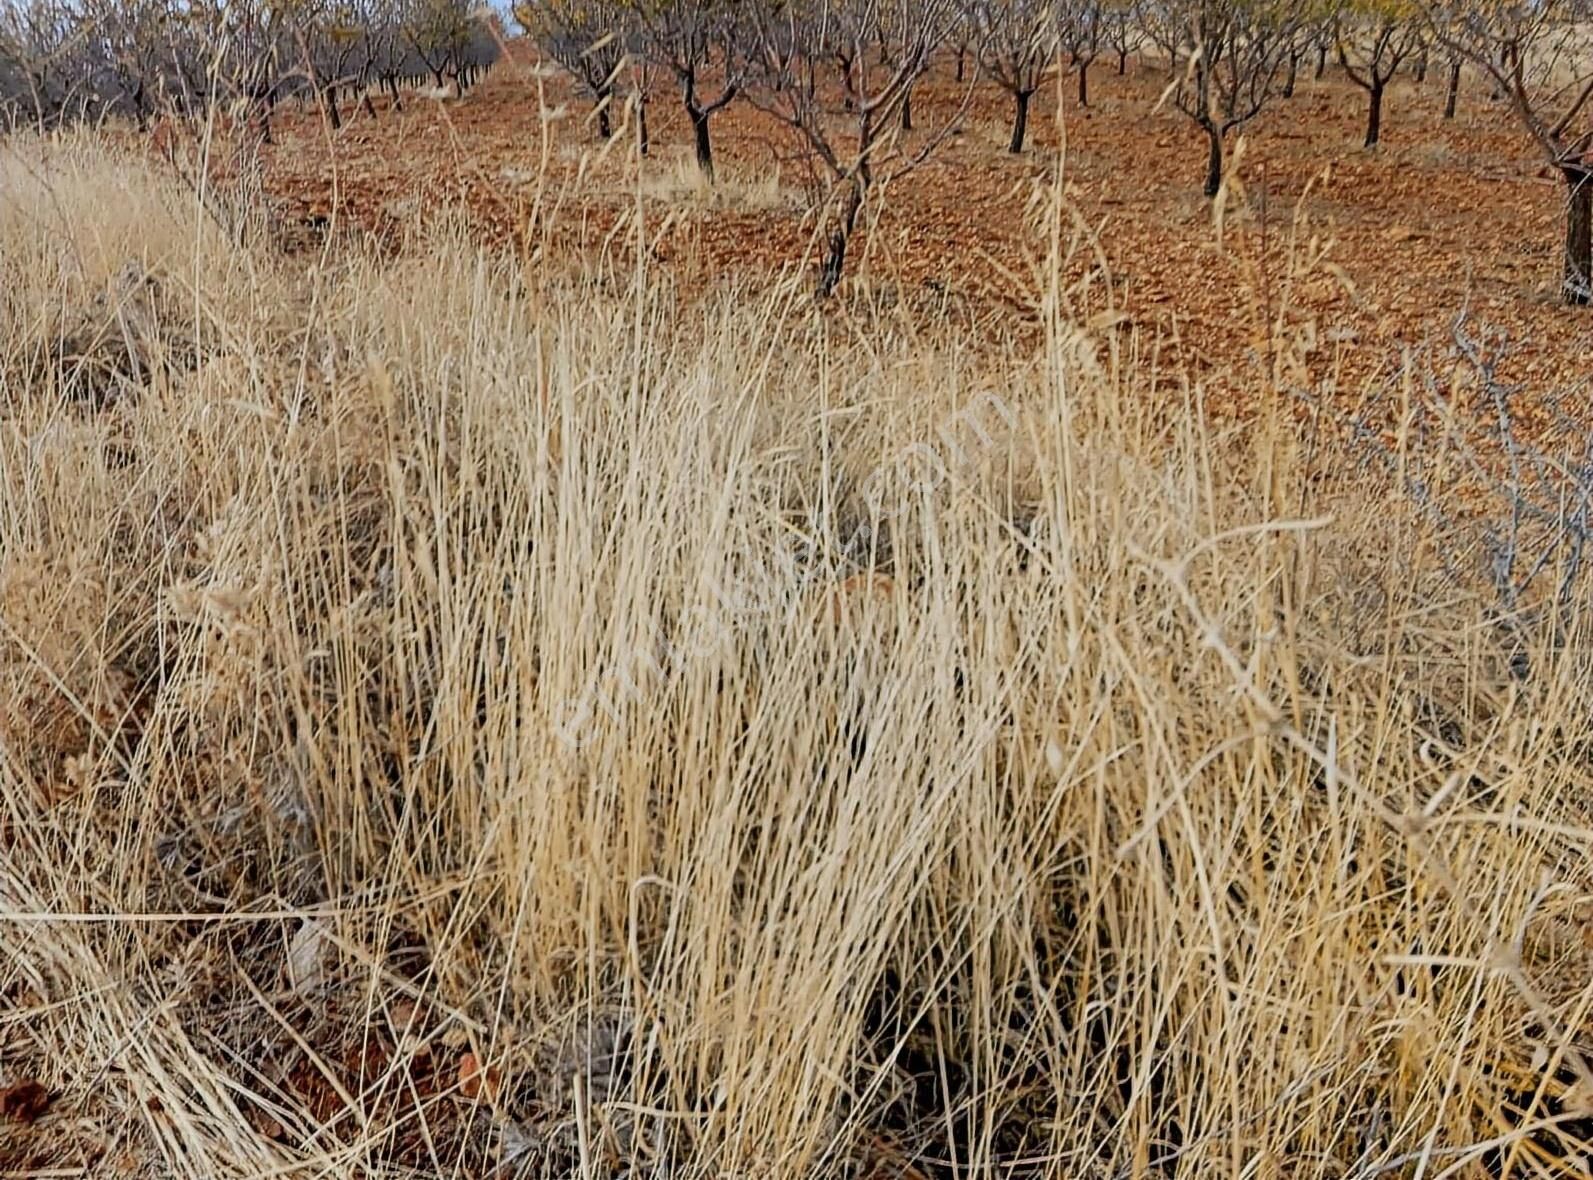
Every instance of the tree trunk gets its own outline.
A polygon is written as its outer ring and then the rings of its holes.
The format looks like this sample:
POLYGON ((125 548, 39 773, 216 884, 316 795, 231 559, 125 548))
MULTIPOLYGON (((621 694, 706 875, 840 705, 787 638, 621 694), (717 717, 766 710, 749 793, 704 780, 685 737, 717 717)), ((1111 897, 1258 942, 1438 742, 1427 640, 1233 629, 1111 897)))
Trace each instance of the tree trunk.
POLYGON ((612 126, 610 110, 611 104, 611 96, 608 92, 599 95, 597 108, 599 136, 602 140, 607 141, 612 137, 612 126))
POLYGON ((1368 149, 1374 148, 1379 144, 1384 90, 1382 85, 1374 84, 1369 90, 1369 106, 1367 128, 1363 146, 1368 149))
POLYGON ((389 76, 386 80, 388 89, 392 99, 393 108, 395 112, 402 112, 402 106, 400 93, 397 76, 389 76))
POLYGON ((1462 63, 1457 59, 1450 62, 1450 66, 1446 101, 1443 116, 1446 120, 1453 119, 1456 114, 1461 78, 1462 63))
POLYGON ((1214 127, 1207 127, 1206 132, 1208 139, 1208 161, 1206 177, 1203 191, 1207 198, 1215 198, 1220 190, 1223 177, 1224 164, 1222 134, 1220 130, 1214 127))
POLYGON ((1314 75, 1314 79, 1319 81, 1324 77, 1327 66, 1327 59, 1328 51, 1326 45, 1320 45, 1317 47, 1318 53, 1314 75))
POLYGON ((645 98, 639 95, 637 102, 639 149, 639 154, 643 157, 648 157, 650 149, 650 132, 647 119, 647 104, 645 98))
POLYGON ((1127 49, 1119 47, 1117 51, 1117 72, 1119 76, 1126 75, 1127 49))
POLYGON ((1593 302, 1593 170, 1570 166, 1562 171, 1568 186, 1568 203, 1563 298, 1567 304, 1585 306, 1593 302))
POLYGON ((841 207, 837 212, 837 221, 828 241, 827 252, 821 272, 817 292, 820 298, 826 298, 834 292, 842 276, 848 244, 856 225, 864 194, 862 181, 855 175, 848 179, 846 192, 841 207))
POLYGON ((374 119, 378 117, 369 89, 367 88, 362 91, 362 102, 363 108, 369 118, 374 119))
POLYGON ((1291 51, 1284 86, 1282 92, 1282 97, 1287 98, 1295 97, 1298 67, 1298 54, 1291 51))
POLYGON ((901 130, 907 132, 913 130, 912 111, 912 97, 911 88, 907 87, 903 95, 901 113, 901 130))
POLYGON ((965 76, 965 68, 966 46, 959 46, 956 53, 955 81, 962 82, 965 76))
POLYGON ((1078 77, 1078 103, 1081 108, 1087 108, 1089 104, 1088 77, 1089 61, 1084 61, 1079 64, 1078 77))
POLYGON ((714 180, 714 164, 709 122, 709 117, 706 112, 688 106, 687 110, 693 129, 697 164, 703 176, 712 184, 714 180))
POLYGON ((1428 53, 1424 50, 1419 56, 1416 63, 1415 76, 1415 81, 1417 85, 1424 85, 1426 81, 1429 67, 1428 53))
POLYGON ((1021 154, 1024 148, 1030 101, 1032 96, 1032 91, 1020 90, 1015 93, 1016 110, 1009 150, 1013 154, 1021 154))
POLYGON ((322 90, 323 101, 331 127, 335 131, 341 129, 342 121, 335 86, 326 86, 322 90))
POLYGON ((440 68, 432 68, 431 71, 433 77, 435 88, 439 90, 443 89, 445 85, 445 79, 443 73, 440 68))
MULTIPOLYGON (((1500 49, 1500 69, 1507 77, 1513 65, 1513 50, 1511 45, 1507 44, 1500 49)), ((1495 78, 1490 96, 1491 101, 1499 101, 1506 95, 1497 78, 1495 78)))

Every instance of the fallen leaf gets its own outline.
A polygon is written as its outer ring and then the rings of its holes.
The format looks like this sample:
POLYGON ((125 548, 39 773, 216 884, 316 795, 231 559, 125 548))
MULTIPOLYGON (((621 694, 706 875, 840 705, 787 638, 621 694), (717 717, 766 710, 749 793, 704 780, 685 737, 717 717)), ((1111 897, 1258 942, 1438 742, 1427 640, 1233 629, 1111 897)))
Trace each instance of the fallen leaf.
POLYGON ((1065 768, 1065 756, 1061 747, 1054 739, 1050 739, 1046 742, 1045 753, 1047 764, 1053 774, 1060 776, 1065 768))
POLYGON ((459 1070, 459 1088, 464 1097, 471 1100, 481 1099, 488 1102, 495 1102, 501 1092, 502 1070, 495 1066, 489 1066, 484 1071, 475 1053, 467 1051, 460 1057, 459 1070))
POLYGON ((43 1114, 52 1100, 45 1087, 37 1081, 29 1079, 15 1084, 0 1092, 0 1113, 8 1120, 27 1125, 35 1123, 43 1114))

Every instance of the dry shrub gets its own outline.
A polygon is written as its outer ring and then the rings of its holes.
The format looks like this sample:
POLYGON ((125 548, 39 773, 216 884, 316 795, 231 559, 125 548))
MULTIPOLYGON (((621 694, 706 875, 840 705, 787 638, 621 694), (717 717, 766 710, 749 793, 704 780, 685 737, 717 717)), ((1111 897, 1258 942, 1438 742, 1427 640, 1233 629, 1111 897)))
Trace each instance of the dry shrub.
POLYGON ((35 1079, 58 1098, 35 1127, 0 1127, 7 1162, 183 1174, 827 1175, 1339 1176, 1575 1163, 1590 1003, 1587 612, 1536 635, 1530 676, 1517 678, 1482 595, 1455 587, 1399 499, 1340 488, 1323 518, 1283 414, 1236 442, 1205 427, 1195 398, 1142 397, 1138 353, 1050 314, 1040 348, 816 311, 776 289, 678 303, 665 281, 547 281, 450 239, 395 262, 353 256, 307 270, 233 251, 153 177, 81 144, 68 159, 35 163, 40 199, 0 221, 0 254, 36 259, 7 294, 0 340, 31 340, 32 309, 69 283, 80 297, 132 259, 190 310, 154 320, 157 345, 195 360, 95 409, 70 404, 54 354, 14 365, 0 412, 0 990, 0 1085, 35 1079), (44 261, 62 253, 95 261, 70 279, 44 261))

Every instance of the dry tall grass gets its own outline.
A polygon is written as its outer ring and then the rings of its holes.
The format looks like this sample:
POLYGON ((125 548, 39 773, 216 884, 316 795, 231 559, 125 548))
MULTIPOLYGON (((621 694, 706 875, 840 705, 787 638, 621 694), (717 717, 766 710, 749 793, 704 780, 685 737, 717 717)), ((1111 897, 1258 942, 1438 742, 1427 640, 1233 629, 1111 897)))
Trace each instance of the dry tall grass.
POLYGON ((37 1124, 0 1123, 0 1161, 102 1175, 1057 1176, 1423 1176, 1574 1174, 1590 1108, 1593 718, 1583 610, 1568 634, 1497 631, 1482 599, 1434 589, 1432 543, 1401 507, 1342 480, 1321 491, 1288 428, 1216 438, 1190 397, 1152 405, 1147 356, 1068 322, 1054 283, 1038 352, 903 318, 818 314, 784 292, 736 291, 685 308, 658 278, 624 268, 550 280, 448 241, 401 260, 331 255, 310 266, 224 243, 179 190, 92 140, 61 139, 0 155, 0 996, 0 1086, 37 1079, 54 1099, 37 1124))

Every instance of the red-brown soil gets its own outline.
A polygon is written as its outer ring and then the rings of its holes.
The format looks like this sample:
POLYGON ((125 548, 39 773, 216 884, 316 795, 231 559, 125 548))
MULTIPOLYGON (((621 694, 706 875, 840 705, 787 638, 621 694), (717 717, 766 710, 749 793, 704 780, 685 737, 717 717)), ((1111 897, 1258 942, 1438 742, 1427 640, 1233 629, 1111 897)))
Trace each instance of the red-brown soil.
MULTIPOLYGON (((1036 264, 1048 251, 1045 205, 1033 200, 1062 177, 1066 205, 1078 218, 1061 227, 1069 278, 1098 275, 1077 297, 1086 314, 1107 304, 1099 259, 1112 279, 1111 304, 1162 344, 1170 369, 1200 375, 1241 402, 1259 379, 1268 340, 1293 339, 1309 385, 1356 398, 1396 380, 1405 350, 1428 340, 1446 340, 1460 310, 1509 336, 1499 377, 1533 389, 1561 388, 1580 376, 1593 338, 1593 313, 1557 302, 1564 186, 1543 168, 1504 104, 1491 102, 1481 82, 1468 77, 1457 119, 1442 120, 1443 80, 1435 70, 1424 87, 1402 80, 1388 93, 1382 148, 1360 148, 1365 96, 1335 72, 1276 102, 1246 130, 1240 192, 1229 194, 1221 247, 1212 207, 1200 194, 1205 146, 1191 122, 1161 97, 1169 77, 1157 63, 1133 61, 1124 77, 1107 61, 1092 70, 1091 108, 1079 109, 1069 79, 1036 99, 1029 149, 1019 157, 1006 152, 1012 100, 990 81, 973 87, 962 133, 950 137, 922 168, 883 193, 847 273, 914 299, 949 300, 1017 329, 1033 319, 1036 264), (1329 246, 1323 262, 1301 267, 1312 239, 1329 246)), ((789 201, 748 203, 733 179, 718 202, 656 194, 645 178, 688 173, 689 127, 667 79, 658 80, 650 106, 651 158, 638 160, 633 134, 602 145, 584 101, 523 42, 462 100, 408 94, 401 114, 378 102, 376 119, 353 106, 335 135, 315 110, 284 113, 268 158, 268 185, 291 217, 322 224, 334 218, 391 236, 415 221, 417 212, 464 205, 477 233, 493 240, 597 249, 626 211, 646 211, 652 264, 694 285, 813 264, 814 217, 805 211, 816 181, 790 131, 744 102, 731 105, 713 124, 722 175, 757 178, 778 170, 789 201)), ((910 143, 935 133, 966 98, 947 60, 918 88, 910 143)))

